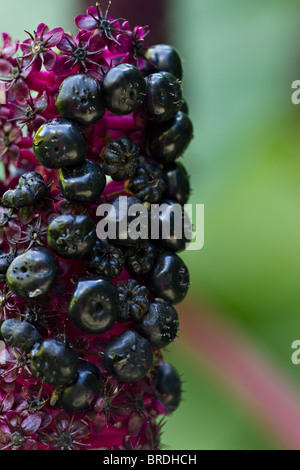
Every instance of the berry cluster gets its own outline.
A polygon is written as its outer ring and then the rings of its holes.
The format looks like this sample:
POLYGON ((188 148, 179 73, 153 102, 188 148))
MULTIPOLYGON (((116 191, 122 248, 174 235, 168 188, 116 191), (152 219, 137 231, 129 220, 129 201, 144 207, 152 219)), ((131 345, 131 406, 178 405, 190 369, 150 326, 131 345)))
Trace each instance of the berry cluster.
MULTIPOLYGON (((178 254, 184 249, 186 240, 171 232, 167 239, 162 232, 163 222, 175 203, 183 206, 189 198, 189 179, 183 165, 177 161, 192 140, 193 128, 182 93, 182 69, 180 56, 172 46, 162 44, 146 48, 144 41, 149 31, 143 27, 131 28, 127 21, 109 18, 109 7, 103 14, 100 4, 75 17, 78 33, 74 38, 59 28, 51 29, 43 23, 20 44, 4 32, 0 57, 2 80, 0 87, 0 154, 6 178, 1 184, 0 229, 0 449, 24 450, 129 449, 160 449, 161 419, 176 409, 181 399, 181 380, 176 370, 163 358, 162 350, 176 339, 179 328, 178 315, 174 306, 185 298, 189 284, 188 269, 178 254), (165 203, 159 215, 159 234, 156 240, 130 237, 130 208, 136 203, 143 204, 148 214, 150 204, 165 203), (116 237, 98 238, 96 231, 98 207, 109 202, 114 210, 116 227, 120 228, 126 216, 125 234, 118 231, 116 237), (126 208, 118 204, 125 195, 126 208)), ((112 216, 109 210, 103 219, 109 221, 112 216)))

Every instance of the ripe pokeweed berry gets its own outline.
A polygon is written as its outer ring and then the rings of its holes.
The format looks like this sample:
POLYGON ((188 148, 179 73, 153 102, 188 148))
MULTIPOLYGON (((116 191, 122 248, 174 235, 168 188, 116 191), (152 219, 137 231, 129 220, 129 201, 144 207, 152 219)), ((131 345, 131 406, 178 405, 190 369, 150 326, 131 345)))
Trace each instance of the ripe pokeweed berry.
POLYGON ((171 303, 176 304, 182 301, 186 296, 189 286, 189 272, 184 262, 177 254, 170 252, 161 252, 159 255, 154 266, 147 279, 146 284, 152 294, 155 298, 159 298, 171 303))
POLYGON ((117 288, 105 277, 97 276, 93 276, 80 279, 77 284, 74 291, 69 305, 68 314, 70 320, 77 329, 88 334, 100 334, 110 330, 116 320, 119 309, 119 301, 117 288))
POLYGON ((80 125, 85 126, 92 125, 102 118, 105 112, 105 108, 102 97, 101 83, 92 77, 86 74, 75 74, 67 77, 61 84, 58 95, 56 99, 55 104, 61 116, 67 119, 73 120, 80 125))
POLYGON ((190 194, 190 180, 187 172, 183 165, 179 162, 174 162, 164 167, 164 177, 166 185, 166 189, 164 193, 165 199, 169 199, 174 201, 182 205, 187 204, 190 194))
POLYGON ((157 211, 153 211, 151 219, 151 236, 154 242, 160 247, 167 251, 178 252, 185 250, 187 245, 191 239, 192 227, 190 220, 185 210, 177 202, 170 200, 162 200, 157 211))
POLYGON ((179 326, 179 321, 177 312, 171 304, 161 300, 157 299, 150 304, 148 312, 143 316, 141 320, 137 325, 137 331, 144 337, 148 339, 152 346, 159 348, 163 348, 170 344, 175 338, 177 334, 179 326))
POLYGON ((102 221, 104 225, 113 227, 116 229, 110 233, 108 231, 108 238, 111 242, 121 246, 136 246, 144 232, 148 234, 149 216, 149 212, 140 199, 134 196, 118 196, 110 201, 110 207, 102 221))
POLYGON ((148 162, 140 164, 136 171, 135 175, 130 179, 129 184, 129 188, 140 200, 144 202, 155 203, 159 202, 166 187, 163 172, 156 166, 148 162))
POLYGON ((106 349, 103 356, 103 364, 106 370, 116 378, 122 382, 135 382, 143 378, 151 368, 153 361, 153 354, 151 345, 148 340, 139 335, 138 333, 132 330, 126 330, 113 340, 106 349))
POLYGON ((160 71, 166 71, 170 73, 180 80, 181 80, 183 75, 181 59, 179 53, 175 48, 170 45, 166 44, 157 44, 150 47, 146 50, 145 55, 146 62, 144 68, 144 73, 147 75, 160 71))
POLYGON ((159 399, 165 406, 169 412, 174 412, 178 407, 181 401, 182 391, 182 383, 179 375, 177 371, 174 366, 169 363, 165 361, 161 361, 157 367, 155 368, 156 370, 154 378, 155 388, 159 395, 159 399))
POLYGON ((3 206, 7 207, 20 208, 25 206, 32 205, 36 204, 41 198, 45 196, 48 190, 48 187, 44 181, 42 175, 36 172, 27 172, 22 175, 19 179, 18 184, 14 189, 10 189, 5 192, 2 197, 1 201, 3 206))
POLYGON ((107 146, 103 154, 104 164, 103 168, 106 174, 110 176, 115 181, 120 181, 126 178, 130 178, 134 175, 136 170, 140 163, 139 154, 139 147, 126 136, 122 136, 115 140, 111 141, 107 146))
POLYGON ((103 85, 103 91, 104 101, 107 108, 109 110, 113 113, 119 115, 129 114, 139 108, 143 103, 146 91, 146 87, 145 80, 140 70, 132 64, 122 63, 109 69, 104 78, 103 85))
POLYGON ((95 225, 93 221, 89 216, 81 214, 65 214, 59 216, 52 220, 48 227, 47 240, 49 247, 58 255, 63 258, 74 258, 86 256, 91 250, 96 240, 96 236, 95 225))
POLYGON ((129 274, 133 276, 138 276, 146 274, 151 270, 154 264, 156 257, 157 253, 157 249, 154 244, 146 240, 140 240, 136 248, 131 247, 127 249, 126 256, 125 267, 129 274))
POLYGON ((160 72, 149 75, 146 79, 146 95, 144 103, 144 108, 147 115, 153 122, 158 123, 170 120, 181 108, 182 104, 182 88, 177 78, 169 72, 160 72))
POLYGON ((6 281, 6 274, 7 270, 11 263, 19 253, 12 251, 8 253, 0 252, 0 281, 1 283, 5 283, 6 281))
POLYGON ((44 247, 34 247, 18 256, 14 259, 7 270, 6 275, 7 284, 10 290, 21 297, 29 299, 35 299, 44 295, 50 290, 56 278, 58 271, 58 263, 54 254, 44 247))
POLYGON ((140 285, 137 281, 133 279, 129 279, 125 284, 118 285, 118 290, 120 303, 120 307, 118 316, 121 321, 139 321, 148 310, 150 304, 148 299, 149 293, 148 289, 144 286, 140 285))
POLYGON ((147 154, 156 160, 162 163, 171 163, 181 156, 190 143, 193 137, 193 126, 189 117, 181 111, 178 111, 173 118, 160 126, 150 128, 146 145, 147 154))
POLYGON ((121 272, 123 268, 125 261, 125 256, 121 248, 116 246, 111 243, 106 239, 97 239, 96 242, 87 258, 86 263, 86 267, 89 272, 95 274, 104 276, 108 278, 114 278, 118 276, 121 272))
POLYGON ((5 343, 11 346, 16 347, 25 352, 30 352, 36 343, 40 343, 42 341, 42 337, 34 325, 26 321, 19 321, 15 318, 11 318, 4 321, 1 326, 1 334, 5 343))
POLYGON ((64 197, 70 201, 85 202, 83 203, 95 202, 100 195, 104 191, 106 184, 106 177, 102 168, 95 163, 89 160, 85 160, 84 162, 71 168, 61 168, 58 172, 58 179, 59 187, 64 197))
POLYGON ((33 139, 33 149, 35 156, 39 162, 47 168, 56 169, 73 166, 83 161, 87 150, 87 140, 81 128, 74 122, 70 120, 54 118, 41 126, 37 131, 33 139))
POLYGON ((59 399, 59 403, 64 410, 72 412, 80 412, 90 408, 99 392, 101 385, 101 373, 98 367, 89 361, 83 360, 79 360, 77 372, 73 381, 69 385, 65 386, 59 399))
POLYGON ((78 358, 76 353, 64 343, 53 338, 49 338, 34 346, 31 352, 31 360, 30 365, 32 373, 43 382, 49 385, 56 385, 54 386, 65 385, 71 383, 75 376, 78 366, 78 358))

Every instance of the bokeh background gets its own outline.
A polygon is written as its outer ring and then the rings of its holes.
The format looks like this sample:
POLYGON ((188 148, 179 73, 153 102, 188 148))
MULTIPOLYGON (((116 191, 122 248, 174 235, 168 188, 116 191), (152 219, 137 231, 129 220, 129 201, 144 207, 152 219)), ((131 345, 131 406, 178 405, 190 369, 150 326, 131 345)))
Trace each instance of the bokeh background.
MULTIPOLYGON (((193 191, 190 203, 205 205, 205 244, 201 251, 186 251, 182 256, 190 269, 192 283, 188 297, 178 308, 181 320, 180 338, 170 347, 167 358, 179 371, 184 382, 183 402, 164 427, 163 441, 165 448, 180 450, 221 449, 300 449, 300 367, 291 362, 293 341, 300 338, 300 107, 291 104, 292 82, 300 78, 300 6, 298 0, 185 0, 121 0, 113 0, 111 15, 124 16, 133 24, 150 25, 152 32, 149 38, 150 43, 169 42, 178 49, 183 58, 184 70, 183 89, 194 125, 194 138, 182 160, 191 176, 193 191)), ((83 0, 13 0, 1 0, 0 30, 9 32, 16 39, 25 40, 24 30, 33 31, 41 21, 52 27, 61 26, 66 30, 74 31, 73 16, 85 11, 89 3, 83 0)))

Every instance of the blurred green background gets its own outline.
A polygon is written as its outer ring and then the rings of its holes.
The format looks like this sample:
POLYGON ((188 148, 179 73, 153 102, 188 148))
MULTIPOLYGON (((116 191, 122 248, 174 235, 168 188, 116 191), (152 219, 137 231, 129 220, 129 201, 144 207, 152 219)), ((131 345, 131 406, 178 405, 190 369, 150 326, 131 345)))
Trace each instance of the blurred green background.
MULTIPOLYGON (((201 251, 187 251, 182 255, 190 269, 192 282, 189 295, 180 307, 181 320, 195 330, 193 340, 183 327, 180 338, 170 349, 168 360, 175 365, 185 381, 184 402, 164 426, 163 443, 170 449, 267 449, 297 447, 297 436, 300 431, 300 368, 291 362, 291 343, 300 337, 300 252, 299 248, 300 232, 300 108, 291 103, 292 82, 300 78, 300 35, 299 28, 300 6, 298 1, 288 0, 168 0, 168 19, 169 42, 177 47, 183 58, 184 72, 183 87, 194 125, 194 139, 182 160, 192 177, 193 194, 190 202, 205 204, 205 245, 201 251), (226 340, 236 357, 249 357, 254 372, 252 376, 243 361, 240 375, 232 372, 226 352, 226 340), (209 341, 205 341, 200 322, 213 322, 209 341), (263 380, 254 373, 262 368, 267 384, 267 393, 260 386, 263 380), (285 404, 294 419, 285 423, 285 404), (274 388, 270 371, 275 371, 279 386, 274 388), (272 394, 279 392, 282 409, 272 394), (223 331, 225 344, 217 340, 223 331), (215 347, 217 354, 210 356, 215 347)), ((39 22, 46 22, 50 27, 61 26, 72 32, 74 15, 82 12, 79 0, 50 1, 34 0, 7 2, 2 1, 0 27, 22 41, 25 37, 24 29, 33 30, 39 22)))

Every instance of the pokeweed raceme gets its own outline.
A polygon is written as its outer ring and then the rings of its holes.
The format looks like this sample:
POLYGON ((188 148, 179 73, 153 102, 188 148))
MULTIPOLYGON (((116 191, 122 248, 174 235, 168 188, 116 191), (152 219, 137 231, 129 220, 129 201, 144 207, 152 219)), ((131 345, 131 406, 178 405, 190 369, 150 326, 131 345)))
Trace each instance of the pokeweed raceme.
POLYGON ((192 139, 193 128, 182 93, 182 68, 180 56, 173 47, 163 44, 146 47, 144 41, 149 32, 148 27, 131 27, 127 20, 109 18, 110 1, 104 13, 98 3, 74 19, 79 33, 74 37, 59 27, 52 29, 42 22, 23 42, 13 42, 9 34, 3 32, 0 53, 1 88, 0 129, 0 153, 4 174, 1 184, 0 233, 0 449, 5 450, 81 450, 102 449, 141 450, 160 449, 162 428, 165 418, 178 408, 182 393, 182 381, 177 369, 164 359, 164 349, 176 339, 180 327, 175 305, 185 299, 189 284, 188 268, 178 254, 185 246, 171 233, 167 240, 130 237, 128 222, 126 236, 99 238, 97 231, 97 207, 110 203, 113 209, 126 196, 126 206, 114 211, 117 228, 136 203, 148 210, 151 204, 164 203, 167 209, 176 203, 183 207, 189 196, 189 178, 179 159, 192 139))

